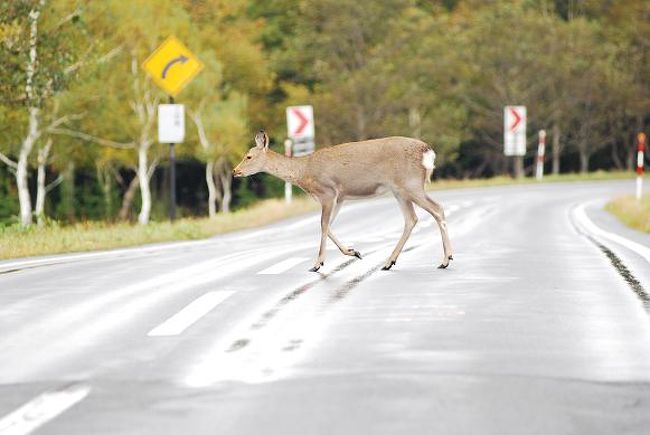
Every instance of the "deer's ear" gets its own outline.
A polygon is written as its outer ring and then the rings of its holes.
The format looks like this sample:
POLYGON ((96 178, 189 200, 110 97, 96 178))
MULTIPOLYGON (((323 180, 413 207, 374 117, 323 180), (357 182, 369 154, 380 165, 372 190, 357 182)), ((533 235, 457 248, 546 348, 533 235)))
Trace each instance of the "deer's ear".
POLYGON ((261 130, 256 134, 255 139, 255 143, 257 147, 261 148, 268 149, 269 140, 268 136, 265 132, 264 130, 261 130))

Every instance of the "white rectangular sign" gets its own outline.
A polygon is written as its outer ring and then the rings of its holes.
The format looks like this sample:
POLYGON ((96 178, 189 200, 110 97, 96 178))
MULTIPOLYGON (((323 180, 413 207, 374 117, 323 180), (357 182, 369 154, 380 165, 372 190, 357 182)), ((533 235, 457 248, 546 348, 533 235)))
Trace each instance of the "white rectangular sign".
POLYGON ((526 152, 526 117, 527 115, 525 106, 504 106, 504 154, 507 156, 524 156, 526 152))
POLYGON ((304 105, 300 106, 290 106, 286 108, 287 126, 287 131, 288 137, 295 141, 295 140, 311 138, 313 140, 315 133, 314 123, 313 108, 311 105, 304 105))
POLYGON ((293 143, 292 150, 292 156, 297 157, 307 155, 313 153, 315 149, 315 145, 312 139, 307 141, 298 141, 293 143))
POLYGON ((158 139, 159 143, 182 143, 184 139, 185 133, 184 105, 180 104, 158 104, 158 139))

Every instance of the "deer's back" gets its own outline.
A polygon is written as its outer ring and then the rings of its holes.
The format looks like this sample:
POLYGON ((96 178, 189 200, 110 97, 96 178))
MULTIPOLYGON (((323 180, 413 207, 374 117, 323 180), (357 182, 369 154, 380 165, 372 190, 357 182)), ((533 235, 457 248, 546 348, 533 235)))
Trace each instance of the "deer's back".
POLYGON ((341 190, 351 196, 365 196, 380 192, 382 187, 391 188, 410 180, 424 180, 425 169, 422 163, 423 154, 430 149, 428 145, 419 140, 405 137, 391 137, 365 141, 346 143, 319 150, 309 157, 309 168, 308 173, 319 181, 341 190))

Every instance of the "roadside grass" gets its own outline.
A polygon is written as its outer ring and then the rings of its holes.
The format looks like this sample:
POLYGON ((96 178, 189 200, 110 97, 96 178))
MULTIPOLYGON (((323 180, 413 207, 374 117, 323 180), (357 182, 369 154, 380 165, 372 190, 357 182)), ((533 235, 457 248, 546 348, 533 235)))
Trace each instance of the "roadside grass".
POLYGON ((169 241, 203 239, 214 235, 263 225, 318 209, 317 204, 308 197, 294 198, 291 205, 285 205, 283 200, 276 199, 260 201, 250 208, 240 210, 227 214, 219 214, 215 219, 201 218, 180 219, 174 222, 153 222, 145 226, 127 223, 109 223, 92 221, 65 226, 51 223, 42 227, 34 226, 27 228, 15 226, 0 229, 0 259, 16 258, 20 257, 117 248, 169 241))
POLYGON ((499 176, 486 179, 443 180, 436 180, 427 186, 427 190, 438 190, 459 188, 484 187, 511 185, 533 184, 563 182, 588 181, 601 181, 613 180, 632 179, 636 176, 635 173, 626 171, 596 171, 585 174, 578 173, 555 175, 545 175, 542 181, 538 181, 533 177, 525 177, 517 180, 507 176, 499 176))
POLYGON ((627 196, 621 197, 607 203, 605 209, 614 215, 627 226, 650 234, 650 195, 645 195, 641 197, 641 201, 638 201, 635 196, 627 196))
MULTIPOLYGON (((120 248, 169 241, 202 239, 223 233, 265 225, 287 218, 296 216, 320 209, 318 205, 308 197, 300 196, 294 198, 292 204, 287 206, 281 199, 266 200, 258 202, 254 206, 225 215, 219 214, 215 219, 201 218, 192 218, 180 219, 173 223, 167 222, 153 222, 145 226, 136 225, 128 223, 114 223, 90 221, 71 225, 61 225, 55 222, 49 223, 42 227, 35 226, 24 228, 17 225, 0 228, 0 259, 16 258, 30 256, 120 248)), ((540 183, 534 179, 528 178, 517 180, 507 177, 495 177, 488 179, 458 180, 437 180, 428 186, 428 190, 436 190, 540 183)), ((543 183, 579 181, 632 179, 634 174, 627 172, 595 172, 585 175, 573 174, 545 177, 543 183)), ((638 222, 643 219, 643 213, 636 213, 638 222)), ((645 214, 647 223, 648 209, 646 205, 645 214)))

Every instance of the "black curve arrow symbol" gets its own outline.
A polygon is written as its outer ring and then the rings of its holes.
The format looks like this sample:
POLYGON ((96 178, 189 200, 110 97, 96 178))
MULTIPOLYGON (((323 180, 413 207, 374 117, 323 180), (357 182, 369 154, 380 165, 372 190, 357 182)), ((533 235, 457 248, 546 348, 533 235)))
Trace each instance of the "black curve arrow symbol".
POLYGON ((169 69, 175 64, 178 63, 185 63, 189 60, 186 56, 182 55, 181 55, 177 57, 168 62, 165 66, 162 72, 162 78, 165 79, 169 69))

